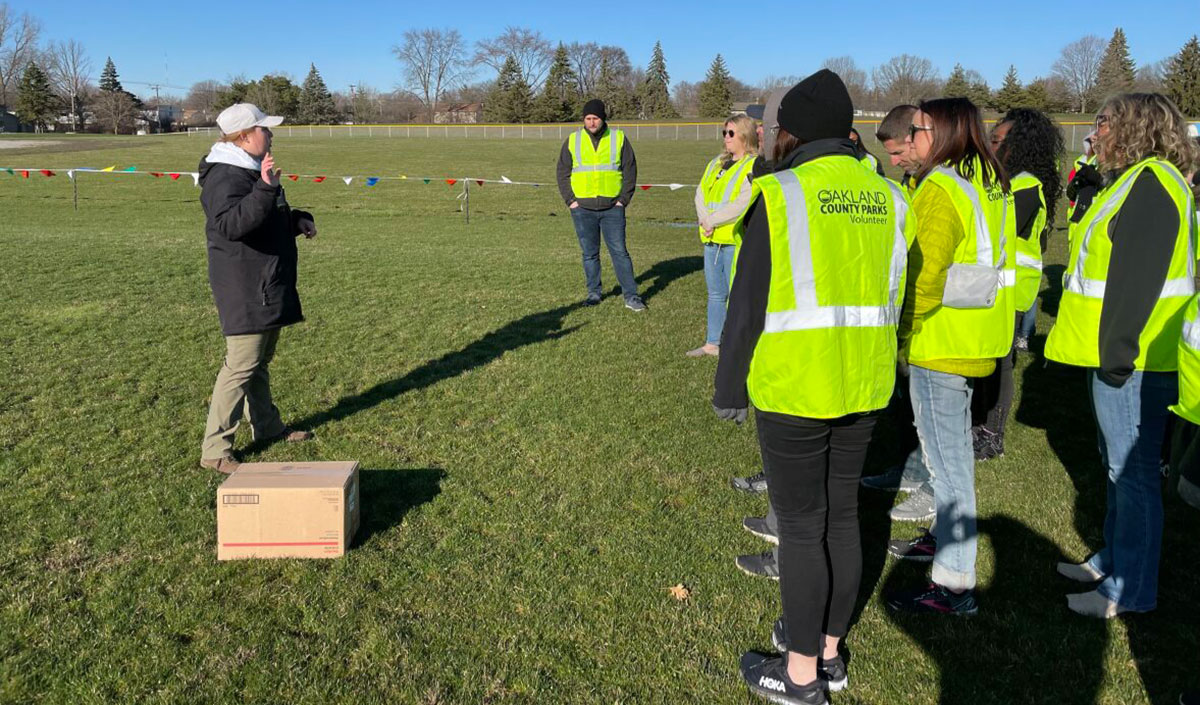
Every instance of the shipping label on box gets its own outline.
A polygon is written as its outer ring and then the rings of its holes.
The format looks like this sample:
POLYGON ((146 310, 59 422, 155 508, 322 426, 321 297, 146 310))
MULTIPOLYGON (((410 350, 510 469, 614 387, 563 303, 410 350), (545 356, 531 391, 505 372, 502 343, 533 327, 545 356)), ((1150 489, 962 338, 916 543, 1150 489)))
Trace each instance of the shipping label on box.
POLYGON ((336 558, 345 553, 359 525, 359 495, 358 462, 262 463, 245 463, 219 487, 217 495, 218 560, 247 558, 336 558))

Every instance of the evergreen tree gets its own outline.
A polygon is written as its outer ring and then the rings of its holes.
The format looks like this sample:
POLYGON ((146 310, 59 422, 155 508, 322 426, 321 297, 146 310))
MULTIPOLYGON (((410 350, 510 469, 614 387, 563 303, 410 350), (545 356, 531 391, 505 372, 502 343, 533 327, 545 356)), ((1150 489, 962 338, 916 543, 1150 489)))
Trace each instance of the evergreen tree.
POLYGON ((970 97, 971 87, 967 79, 965 70, 960 63, 956 64, 948 77, 942 92, 944 97, 970 97))
POLYGON ((578 119, 577 113, 580 108, 580 100, 577 77, 571 66, 569 55, 564 45, 560 43, 556 52, 540 94, 533 108, 532 119, 539 122, 568 122, 578 119))
POLYGON ((1046 79, 1038 78, 1027 85, 1024 92, 1025 96, 1024 107, 1026 107, 1046 112, 1051 112, 1052 105, 1052 101, 1046 79))
POLYGON ((1200 39, 1195 34, 1170 61, 1164 79, 1167 93, 1184 115, 1195 117, 1200 116, 1200 39))
POLYGON ((314 64, 310 64, 310 71, 301 87, 297 105, 297 119, 303 124, 317 125, 337 123, 337 110, 332 96, 314 64))
POLYGON ((1026 97, 1016 70, 1014 66, 1010 65, 1002 86, 997 90, 992 99, 992 107, 1002 113, 1016 107, 1025 105, 1026 97))
POLYGON ((484 106, 486 119, 493 122, 514 123, 528 121, 531 107, 530 89, 515 58, 510 54, 502 66, 495 84, 489 94, 484 106))
POLYGON ((976 106, 981 107, 991 104, 992 100, 992 92, 986 81, 981 77, 970 83, 967 96, 976 106))
POLYGON ((118 92, 124 90, 120 82, 117 71, 111 57, 107 57, 106 62, 101 74, 99 81, 99 90, 107 92, 118 92))
POLYGON ((666 68, 664 55, 661 46, 661 42, 656 42, 653 52, 639 96, 643 116, 656 119, 676 119, 679 115, 670 101, 669 92, 669 76, 666 68))
POLYGON ((1097 79, 1095 91, 1096 96, 1101 100, 1109 96, 1133 90, 1135 75, 1135 67, 1130 55, 1125 35, 1122 29, 1117 27, 1101 59, 1097 72, 1097 79))
POLYGON ((16 108, 17 114, 22 121, 33 125, 37 131, 43 131, 54 118, 59 102, 54 94, 47 76, 35 63, 29 62, 19 84, 16 108))
POLYGON ((595 96, 605 103, 608 120, 638 116, 635 98, 628 89, 618 81, 611 62, 608 57, 602 57, 595 88, 595 96))
POLYGON ((705 80, 700 84, 698 100, 700 117, 724 119, 729 116, 732 105, 731 77, 721 54, 717 54, 710 67, 705 80))

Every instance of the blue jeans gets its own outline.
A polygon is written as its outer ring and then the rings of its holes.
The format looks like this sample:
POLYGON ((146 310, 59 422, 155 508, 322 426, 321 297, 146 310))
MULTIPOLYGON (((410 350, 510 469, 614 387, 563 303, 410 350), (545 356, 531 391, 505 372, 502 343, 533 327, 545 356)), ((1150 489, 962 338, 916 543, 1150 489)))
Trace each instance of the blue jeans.
POLYGON ((1035 333, 1036 327, 1036 321, 1039 307, 1037 298, 1034 302, 1030 309, 1021 314, 1017 327, 1017 337, 1028 340, 1032 338, 1035 333))
POLYGON ((615 206, 606 210, 594 211, 579 207, 570 210, 582 253, 582 259, 588 293, 598 295, 602 294, 600 252, 600 240, 602 234, 619 283, 626 298, 637 296, 637 288, 631 259, 626 248, 626 226, 625 211, 623 207, 615 206))
POLYGON ((729 293, 735 249, 734 245, 724 244, 704 243, 704 272, 707 290, 707 334, 706 343, 719 346, 727 311, 727 301, 729 293))
POLYGON ((1107 474, 1107 507, 1103 531, 1104 547, 1088 559, 1088 564, 1106 577, 1096 590, 1128 611, 1148 611, 1156 606, 1158 573, 1163 527, 1163 510, 1160 465, 1162 447, 1170 405, 1176 401, 1178 394, 1178 376, 1174 373, 1135 371, 1122 387, 1114 387, 1101 380, 1095 370, 1088 370, 1089 389, 1099 434, 1099 449, 1107 474))
POLYGON ((975 380, 958 375, 931 370, 914 365, 910 367, 910 393, 924 462, 932 475, 936 514, 933 530, 937 545, 932 571, 932 581, 953 591, 973 589, 976 583, 975 567, 977 546, 976 507, 974 479, 974 458, 971 431, 971 398, 975 380))

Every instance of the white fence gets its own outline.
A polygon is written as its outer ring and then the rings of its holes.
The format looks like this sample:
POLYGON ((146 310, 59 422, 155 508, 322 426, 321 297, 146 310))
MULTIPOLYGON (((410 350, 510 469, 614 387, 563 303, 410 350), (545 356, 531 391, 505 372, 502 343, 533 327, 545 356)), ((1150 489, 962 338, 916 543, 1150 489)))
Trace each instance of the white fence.
MULTIPOLYGON (((272 129, 275 134, 288 137, 371 138, 375 137, 485 139, 505 138, 562 140, 579 128, 578 122, 546 125, 456 124, 341 125, 294 126, 284 125, 272 129)), ((723 124, 716 122, 673 123, 624 123, 613 123, 634 140, 719 140, 718 131, 723 124)), ((1082 151, 1083 139, 1092 129, 1091 123, 1070 122, 1061 124, 1069 156, 1073 158, 1082 151)), ((855 127, 871 142, 878 120, 855 121, 855 127)), ((188 128, 188 134, 213 136, 217 133, 216 127, 188 128)))

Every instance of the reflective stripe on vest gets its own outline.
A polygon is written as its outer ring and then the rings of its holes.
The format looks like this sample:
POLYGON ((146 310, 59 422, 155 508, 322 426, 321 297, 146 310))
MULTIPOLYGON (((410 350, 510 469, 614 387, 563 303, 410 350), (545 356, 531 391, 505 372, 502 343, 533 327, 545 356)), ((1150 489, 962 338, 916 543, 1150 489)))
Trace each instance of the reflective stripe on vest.
MULTIPOLYGON (((735 164, 736 168, 725 187, 721 200, 717 201, 706 201, 705 205, 710 213, 716 211, 734 201, 733 196, 740 180, 748 165, 752 164, 753 158, 742 157, 744 158, 735 164)), ((715 165, 719 164, 719 157, 710 162, 709 170, 707 170, 703 181, 706 183, 715 165)), ((707 188, 704 196, 708 197, 707 188)), ((723 178, 719 176, 718 179, 723 178)))
POLYGON ((897 325, 899 320, 899 290, 907 260, 907 244, 904 233, 908 204, 899 187, 887 182, 892 191, 896 210, 895 238, 889 274, 889 304, 884 306, 822 306, 818 304, 815 280, 806 199, 795 171, 786 170, 775 174, 780 184, 786 206, 790 263, 796 308, 788 311, 766 313, 764 333, 771 333, 837 327, 876 327, 897 325))
MULTIPOLYGON (((1106 223, 1112 212, 1120 207, 1137 179, 1132 177, 1125 179, 1113 193, 1105 198, 1101 206, 1094 215, 1090 213, 1086 216, 1090 221, 1082 236, 1079 253, 1075 263, 1074 271, 1064 275, 1063 286, 1064 290, 1089 298, 1103 299, 1106 289, 1106 281, 1084 277, 1084 264, 1089 255, 1089 246, 1097 225, 1102 222, 1106 223)), ((1187 266, 1187 276, 1165 280, 1159 298, 1167 298, 1195 294, 1194 278, 1195 274, 1195 220, 1193 219, 1189 227, 1187 266)), ((1185 180, 1175 170, 1165 170, 1179 185, 1182 190, 1188 193, 1189 205, 1192 199, 1191 191, 1185 180)), ((1189 206, 1189 211, 1194 209, 1189 206)))
POLYGON ((1171 411, 1194 424, 1200 425, 1200 324, 1197 320, 1197 308, 1200 303, 1200 297, 1193 297, 1185 307, 1180 340, 1178 346, 1178 375, 1179 391, 1178 402, 1170 407, 1171 411))
POLYGON ((585 130, 580 130, 575 133, 575 142, 574 159, 571 174, 604 171, 619 171, 620 167, 617 150, 616 131, 609 129, 607 136, 609 140, 610 154, 610 160, 608 164, 595 164, 585 165, 581 163, 583 158, 582 141, 585 130))
MULTIPOLYGON (((1002 210, 1001 229, 999 241, 1000 257, 995 262, 993 257, 991 232, 986 219, 986 215, 974 186, 950 167, 940 166, 932 170, 948 177, 958 186, 973 206, 976 246, 976 265, 1002 269, 1006 263, 1006 227, 1007 208, 1002 210)), ((1009 272, 1002 272, 1001 279, 1002 286, 1012 286, 1015 282, 1015 272, 1008 276, 1009 272)))

